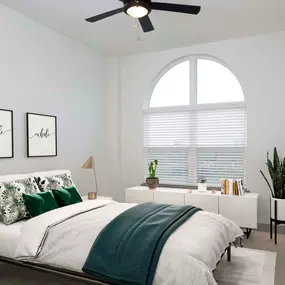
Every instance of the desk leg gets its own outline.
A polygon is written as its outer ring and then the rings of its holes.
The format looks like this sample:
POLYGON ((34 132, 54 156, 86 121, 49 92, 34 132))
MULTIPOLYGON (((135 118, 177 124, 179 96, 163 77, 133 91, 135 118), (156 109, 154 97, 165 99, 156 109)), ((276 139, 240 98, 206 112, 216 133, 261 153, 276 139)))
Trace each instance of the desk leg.
POLYGON ((246 232, 243 233, 245 234, 247 239, 249 239, 249 238, 251 234, 252 229, 250 228, 246 228, 246 232))

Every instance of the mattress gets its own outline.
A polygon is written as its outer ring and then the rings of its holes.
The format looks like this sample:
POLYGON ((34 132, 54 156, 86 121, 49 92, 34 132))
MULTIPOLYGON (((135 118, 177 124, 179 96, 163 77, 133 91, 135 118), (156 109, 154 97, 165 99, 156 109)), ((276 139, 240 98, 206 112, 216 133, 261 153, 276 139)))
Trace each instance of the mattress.
POLYGON ((16 223, 9 226, 7 226, 1 222, 0 223, 0 256, 6 257, 9 258, 13 258, 16 248, 21 236, 21 230, 26 221, 21 221, 16 223))

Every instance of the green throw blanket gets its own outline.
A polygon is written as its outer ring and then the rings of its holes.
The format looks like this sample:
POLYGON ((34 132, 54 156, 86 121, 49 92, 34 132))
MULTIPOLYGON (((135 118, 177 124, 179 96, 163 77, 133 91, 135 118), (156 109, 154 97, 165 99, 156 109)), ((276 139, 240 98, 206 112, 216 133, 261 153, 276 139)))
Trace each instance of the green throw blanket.
POLYGON ((190 206, 181 206, 161 204, 146 203, 134 207, 122 213, 109 223, 101 232, 95 241, 83 268, 83 272, 91 275, 97 280, 111 284, 128 285, 151 285, 153 281, 160 255, 163 248, 167 240, 173 232, 194 214, 201 209, 190 206))

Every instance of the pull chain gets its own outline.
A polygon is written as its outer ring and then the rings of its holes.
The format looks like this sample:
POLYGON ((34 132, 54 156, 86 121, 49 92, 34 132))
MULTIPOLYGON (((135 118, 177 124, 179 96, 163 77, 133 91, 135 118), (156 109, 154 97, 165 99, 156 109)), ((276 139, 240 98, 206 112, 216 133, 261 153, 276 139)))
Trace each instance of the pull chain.
POLYGON ((137 19, 135 19, 135 27, 137 30, 137 38, 139 44, 141 40, 140 36, 140 33, 139 20, 137 19))

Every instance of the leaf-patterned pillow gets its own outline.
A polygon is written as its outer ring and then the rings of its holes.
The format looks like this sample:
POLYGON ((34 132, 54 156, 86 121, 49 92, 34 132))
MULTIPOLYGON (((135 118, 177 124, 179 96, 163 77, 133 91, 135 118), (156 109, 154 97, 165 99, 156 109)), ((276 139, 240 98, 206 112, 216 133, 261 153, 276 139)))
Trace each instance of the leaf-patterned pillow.
POLYGON ((49 177, 39 177, 35 178, 37 182, 39 188, 42 192, 61 189, 65 187, 69 187, 74 186, 74 184, 71 177, 68 173, 64 173, 64 174, 57 175, 49 177))
POLYGON ((17 180, 19 181, 6 182, 0 183, 0 210, 1 220, 7 225, 13 224, 15 222, 25 218, 29 217, 28 211, 25 205, 22 195, 23 193, 30 194, 34 194, 39 192, 39 189, 34 178, 26 178, 28 179, 17 180))

